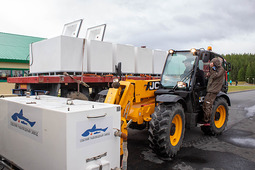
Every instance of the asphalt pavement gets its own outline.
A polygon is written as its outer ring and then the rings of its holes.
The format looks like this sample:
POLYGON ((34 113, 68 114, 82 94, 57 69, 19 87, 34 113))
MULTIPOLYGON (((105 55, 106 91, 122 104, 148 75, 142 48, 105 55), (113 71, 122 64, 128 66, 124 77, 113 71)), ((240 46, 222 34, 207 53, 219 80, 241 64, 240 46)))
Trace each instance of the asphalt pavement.
POLYGON ((166 159, 158 156, 149 148, 149 144, 147 140, 148 134, 146 129, 142 130, 129 129, 128 149, 129 153, 128 164, 128 169, 133 170, 156 170, 154 169, 163 170, 206 170, 233 170, 238 169, 251 170, 255 169, 255 95, 255 91, 245 91, 247 92, 230 93, 229 95, 232 105, 229 110, 229 118, 227 127, 223 134, 217 137, 205 136, 201 131, 199 127, 188 130, 186 128, 183 144, 181 149, 178 153, 176 157, 166 159))

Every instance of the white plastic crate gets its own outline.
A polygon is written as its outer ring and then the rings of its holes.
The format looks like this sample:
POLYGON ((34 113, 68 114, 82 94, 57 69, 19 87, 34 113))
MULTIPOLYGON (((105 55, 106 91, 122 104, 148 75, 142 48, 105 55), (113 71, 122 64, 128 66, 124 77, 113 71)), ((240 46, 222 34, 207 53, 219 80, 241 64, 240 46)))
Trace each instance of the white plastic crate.
POLYGON ((67 99, 63 98, 48 96, 41 96, 41 100, 36 100, 35 97, 25 98, 27 97, 13 97, 0 99, 0 155, 13 162, 23 169, 30 170, 43 170, 47 169, 54 170, 90 170, 94 168, 98 168, 101 164, 104 170, 119 167, 120 159, 120 138, 114 136, 115 128, 120 129, 120 106, 114 105, 77 100, 73 100, 73 105, 67 105, 67 99))

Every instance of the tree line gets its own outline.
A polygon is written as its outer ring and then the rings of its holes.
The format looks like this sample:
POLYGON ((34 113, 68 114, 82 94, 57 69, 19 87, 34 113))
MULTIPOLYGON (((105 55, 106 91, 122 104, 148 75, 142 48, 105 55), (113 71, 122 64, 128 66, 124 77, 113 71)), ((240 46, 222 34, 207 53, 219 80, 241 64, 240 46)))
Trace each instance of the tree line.
POLYGON ((241 81, 245 81, 249 83, 254 83, 255 75, 255 54, 226 54, 228 55, 223 55, 223 56, 227 61, 231 63, 231 70, 229 73, 229 80, 235 81, 236 80, 241 81))

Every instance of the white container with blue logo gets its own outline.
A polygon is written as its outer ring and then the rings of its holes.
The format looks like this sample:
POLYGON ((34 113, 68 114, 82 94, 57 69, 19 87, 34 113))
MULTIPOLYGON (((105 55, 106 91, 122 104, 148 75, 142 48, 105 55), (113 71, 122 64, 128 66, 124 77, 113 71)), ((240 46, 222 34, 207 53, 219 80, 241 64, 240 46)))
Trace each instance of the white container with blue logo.
POLYGON ((21 168, 28 170, 43 170, 47 169, 56 170, 79 170, 110 169, 119 168, 120 160, 120 139, 114 136, 115 129, 120 129, 120 106, 79 100, 68 101, 67 98, 54 97, 50 96, 40 96, 39 100, 33 96, 29 98, 23 97, 12 97, 0 99, 0 156, 11 161, 21 168))

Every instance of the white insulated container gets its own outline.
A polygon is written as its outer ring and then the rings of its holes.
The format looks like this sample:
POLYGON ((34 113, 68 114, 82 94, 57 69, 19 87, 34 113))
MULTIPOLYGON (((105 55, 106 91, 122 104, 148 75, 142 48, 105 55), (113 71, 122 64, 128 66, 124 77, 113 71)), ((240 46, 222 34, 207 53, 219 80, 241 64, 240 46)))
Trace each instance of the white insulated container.
POLYGON ((162 74, 163 69, 167 55, 167 51, 157 50, 153 50, 153 74, 162 74))
POLYGON ((0 155, 13 162, 23 169, 30 170, 43 170, 47 169, 52 170, 92 170, 101 168, 105 170, 118 167, 120 163, 120 138, 114 136, 114 131, 120 128, 120 106, 79 100, 67 101, 67 98, 54 97, 50 96, 41 96, 37 101, 34 96, 29 98, 23 97, 13 97, 0 99, 0 155))
POLYGON ((30 73, 37 73, 60 72, 82 72, 82 64, 83 66, 83 71, 86 72, 87 70, 87 59, 84 57, 88 57, 85 54, 87 49, 86 42, 87 41, 83 42, 84 39, 65 36, 59 36, 57 37, 41 41, 31 44, 30 49, 30 73), (84 52, 83 50, 84 47, 84 52))
POLYGON ((136 56, 135 73, 138 74, 152 74, 153 72, 153 51, 151 49, 145 48, 136 47, 135 49, 136 51, 136 56))
POLYGON ((121 65, 122 73, 135 73, 135 47, 130 45, 114 44, 114 70, 116 65, 120 62, 121 62, 121 65))
POLYGON ((94 40, 90 40, 88 44, 88 55, 87 59, 88 65, 88 72, 97 73, 112 73, 116 70, 113 69, 113 48, 112 43, 94 40))

